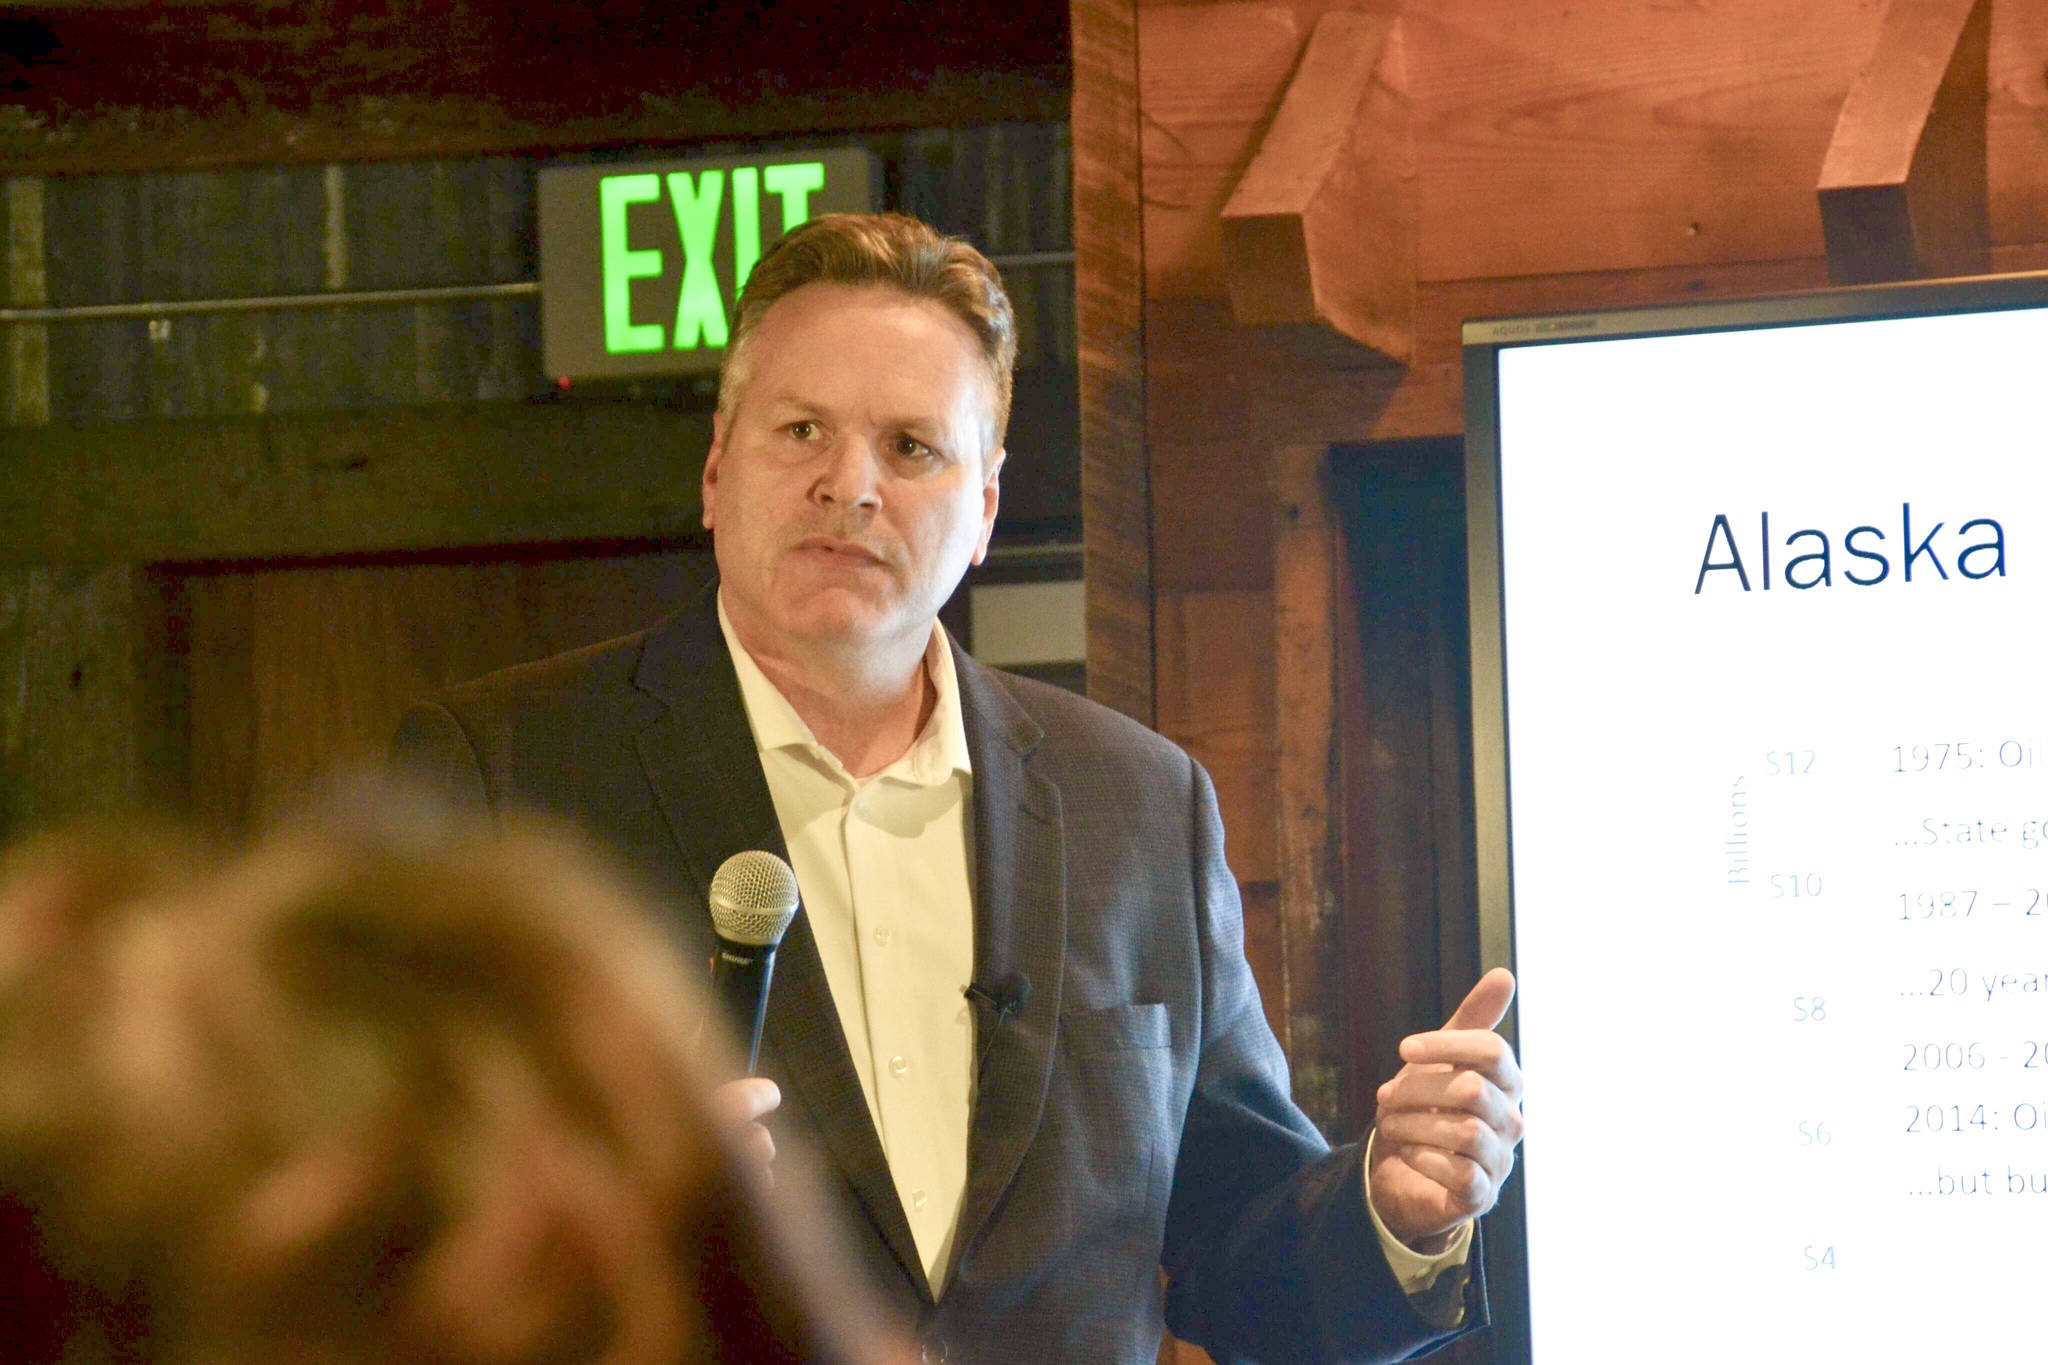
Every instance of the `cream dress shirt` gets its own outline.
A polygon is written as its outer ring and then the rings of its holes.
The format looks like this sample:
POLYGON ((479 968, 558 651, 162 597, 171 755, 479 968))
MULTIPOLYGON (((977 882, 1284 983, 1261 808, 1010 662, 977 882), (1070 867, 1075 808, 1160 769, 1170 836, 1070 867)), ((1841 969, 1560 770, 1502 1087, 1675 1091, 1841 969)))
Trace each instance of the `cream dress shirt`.
POLYGON ((720 599, 719 616, 769 788, 845 1038, 929 1282, 937 1290, 949 1260, 966 1187, 968 1130, 973 1099, 975 1023, 964 990, 974 971, 971 769, 951 652, 936 623, 924 663, 937 697, 929 722, 904 755, 868 779, 853 778, 738 643, 720 599))

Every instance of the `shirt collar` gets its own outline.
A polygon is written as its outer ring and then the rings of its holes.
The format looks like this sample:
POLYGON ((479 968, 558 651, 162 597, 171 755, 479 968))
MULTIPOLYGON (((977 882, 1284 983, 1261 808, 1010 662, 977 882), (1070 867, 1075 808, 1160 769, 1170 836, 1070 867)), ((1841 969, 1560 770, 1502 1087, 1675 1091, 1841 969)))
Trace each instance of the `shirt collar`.
MULTIPOLYGON (((934 786, 956 773, 972 774, 955 666, 945 629, 935 619, 922 664, 936 694, 936 703, 924 728, 906 753, 876 775, 918 786, 934 786)), ((739 682, 743 702, 759 752, 796 748, 803 751, 832 771, 845 776, 843 765, 817 740, 805 721, 738 640, 719 592, 717 604, 718 621, 739 682)))

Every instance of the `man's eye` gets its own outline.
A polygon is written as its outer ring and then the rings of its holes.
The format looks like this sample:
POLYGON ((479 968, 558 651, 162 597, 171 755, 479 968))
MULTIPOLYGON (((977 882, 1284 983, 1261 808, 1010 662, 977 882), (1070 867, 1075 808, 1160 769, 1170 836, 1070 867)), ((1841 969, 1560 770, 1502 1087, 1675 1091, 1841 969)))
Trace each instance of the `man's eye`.
POLYGON ((900 457, 910 459, 924 459, 932 457, 935 453, 929 446, 913 437, 905 435, 895 439, 895 453, 900 457))
POLYGON ((807 441, 814 438, 818 434, 819 428, 815 421, 807 420, 802 420, 790 424, 786 429, 791 436, 800 441, 807 441))

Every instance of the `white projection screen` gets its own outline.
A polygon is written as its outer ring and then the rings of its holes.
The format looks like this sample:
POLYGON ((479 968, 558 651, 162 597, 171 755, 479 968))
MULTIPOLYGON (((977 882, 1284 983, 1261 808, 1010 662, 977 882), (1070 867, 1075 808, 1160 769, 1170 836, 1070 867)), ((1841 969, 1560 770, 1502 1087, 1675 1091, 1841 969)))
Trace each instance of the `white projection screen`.
POLYGON ((1515 1032, 1528 1083, 1521 1187, 1491 1233, 1501 1359, 1549 1364, 2047 1359, 2048 1239, 2048 274, 1648 310, 1468 323, 1465 336, 1479 880, 1486 953, 1520 973, 1515 1032))

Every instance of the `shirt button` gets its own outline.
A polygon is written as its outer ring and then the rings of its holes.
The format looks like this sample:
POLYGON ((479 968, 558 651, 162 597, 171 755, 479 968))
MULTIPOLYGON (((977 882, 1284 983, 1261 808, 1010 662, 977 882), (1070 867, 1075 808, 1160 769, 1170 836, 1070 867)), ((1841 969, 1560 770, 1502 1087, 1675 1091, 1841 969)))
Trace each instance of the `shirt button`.
POLYGON ((905 1074, 909 1068, 909 1064, 906 1058, 900 1054, 892 1057, 889 1063, 890 1072, 894 1075, 899 1077, 905 1074))
POLYGON ((911 1191, 911 1200, 914 1209, 921 1211, 926 1205, 928 1198, 926 1192, 921 1189, 911 1191))
POLYGON ((872 936, 873 942, 878 946, 888 946, 893 936, 893 932, 888 926, 879 926, 874 929, 872 936))
POLYGON ((854 806, 855 813, 863 819, 871 818, 872 810, 870 804, 867 800, 863 799, 856 802, 854 806))
POLYGON ((943 1365, 948 1359, 948 1344, 941 1338, 934 1337, 921 1344, 920 1359, 923 1365, 943 1365))

